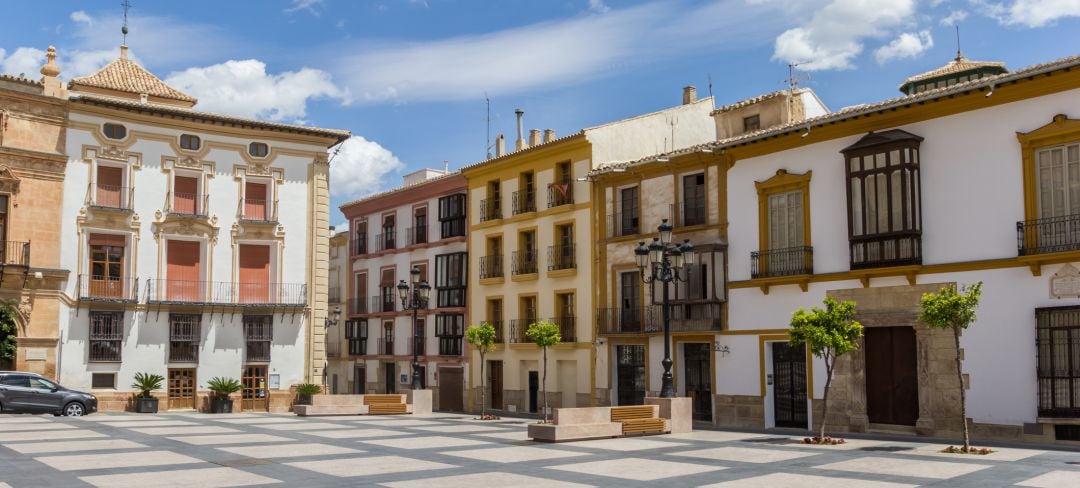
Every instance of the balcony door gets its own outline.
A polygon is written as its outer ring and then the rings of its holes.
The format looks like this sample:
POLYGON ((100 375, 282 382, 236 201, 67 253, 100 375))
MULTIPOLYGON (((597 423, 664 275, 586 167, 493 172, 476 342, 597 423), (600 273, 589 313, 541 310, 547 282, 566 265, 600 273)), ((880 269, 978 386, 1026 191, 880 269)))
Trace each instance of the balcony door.
POLYGON ((257 245, 241 244, 238 249, 239 255, 239 285, 238 296, 240 303, 274 303, 270 296, 270 245, 257 245))
POLYGON ((1038 203, 1039 219, 1051 219, 1039 226, 1039 248, 1047 248, 1049 252, 1075 248, 1075 243, 1080 242, 1080 214, 1080 144, 1042 149, 1037 153, 1038 175, 1038 203))
POLYGON ((96 195, 96 206, 115 208, 122 208, 126 207, 123 197, 124 190, 123 183, 123 169, 118 167, 104 166, 97 166, 97 172, 96 195))
POLYGON ((172 301, 200 301, 205 300, 204 289, 200 274, 200 264, 201 258, 200 243, 196 241, 170 240, 167 243, 167 284, 166 288, 167 300, 172 301))
POLYGON ((199 215, 198 201, 199 185, 198 178, 177 175, 174 180, 173 209, 173 213, 188 215, 199 215))
POLYGON ((263 221, 269 220, 267 210, 268 193, 266 184, 253 182, 246 182, 245 187, 244 214, 244 219, 249 220, 263 221))
POLYGON ((90 253, 90 273, 88 287, 86 291, 88 296, 100 298, 125 298, 125 290, 123 276, 125 249, 126 240, 124 236, 108 234, 91 234, 89 239, 90 253))
POLYGON ((618 326, 620 332, 641 332, 641 284, 639 271, 620 272, 620 313, 618 326))

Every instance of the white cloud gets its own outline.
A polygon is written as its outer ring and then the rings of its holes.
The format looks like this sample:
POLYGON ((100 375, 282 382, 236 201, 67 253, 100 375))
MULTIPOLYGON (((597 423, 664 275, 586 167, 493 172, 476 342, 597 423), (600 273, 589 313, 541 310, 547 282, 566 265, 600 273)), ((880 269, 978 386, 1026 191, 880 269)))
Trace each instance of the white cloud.
POLYGON ((940 24, 943 26, 952 26, 964 20, 968 17, 968 12, 964 10, 953 10, 945 17, 940 20, 940 24))
MULTIPOLYGON (((188 23, 171 17, 129 15, 129 33, 126 41, 133 51, 138 51, 146 62, 161 66, 189 65, 227 59, 231 56, 238 56, 241 52, 250 51, 247 41, 242 41, 233 37, 221 26, 188 23)), ((61 58, 68 52, 99 59, 106 52, 111 53, 111 60, 119 57, 120 31, 124 19, 119 15, 92 16, 83 11, 75 20, 77 12, 70 15, 74 23, 72 35, 75 41, 67 46, 57 45, 61 58)), ((93 71, 75 70, 65 70, 62 76, 77 76, 93 71)), ((80 68, 95 64, 81 60, 76 60, 80 68)))
POLYGON ((211 66, 192 68, 170 74, 165 81, 172 86, 199 99, 198 109, 241 116, 293 122, 301 121, 306 114, 307 101, 318 99, 335 99, 346 105, 350 100, 348 92, 335 86, 329 74, 321 70, 309 68, 275 74, 266 73, 266 64, 258 60, 231 60, 211 66))
POLYGON ((40 78, 39 71, 45 62, 45 51, 39 49, 28 47, 19 47, 13 51, 10 55, 6 55, 6 51, 0 48, 0 72, 12 75, 22 75, 30 79, 36 79, 40 78))
POLYGON ((337 198, 352 199, 375 193, 382 190, 385 186, 384 178, 389 174, 403 169, 405 165, 390 151, 373 141, 368 140, 361 136, 352 136, 330 152, 339 149, 338 154, 333 155, 330 164, 330 180, 332 194, 337 198))
POLYGON ((604 0, 589 0, 588 3, 589 10, 596 13, 606 13, 610 11, 610 7, 605 4, 604 0))
POLYGON ((1042 27, 1058 19, 1066 17, 1080 17, 1080 0, 1014 0, 1007 2, 993 2, 986 0, 968 0, 982 14, 993 18, 1003 25, 1017 25, 1029 27, 1042 27))
POLYGON ((318 16, 322 13, 316 7, 324 7, 324 0, 293 0, 289 7, 283 10, 287 13, 291 13, 303 10, 307 11, 314 16, 318 16))
MULTIPOLYGON (((865 40, 879 38, 912 21, 916 11, 915 0, 832 0, 816 11, 805 24, 790 29, 777 36, 775 43, 774 59, 795 63, 805 70, 848 69, 853 67, 853 59, 863 51, 865 40)), ((757 3, 770 3, 763 0, 757 0, 757 3)))
POLYGON ((933 47, 933 40, 929 30, 924 30, 917 33, 903 33, 898 37, 886 45, 879 48, 874 52, 874 57, 880 65, 886 62, 897 59, 907 59, 917 57, 932 47, 933 47))
POLYGON ((84 23, 89 25, 93 25, 93 19, 84 11, 79 10, 71 13, 69 17, 74 22, 80 23, 84 23))

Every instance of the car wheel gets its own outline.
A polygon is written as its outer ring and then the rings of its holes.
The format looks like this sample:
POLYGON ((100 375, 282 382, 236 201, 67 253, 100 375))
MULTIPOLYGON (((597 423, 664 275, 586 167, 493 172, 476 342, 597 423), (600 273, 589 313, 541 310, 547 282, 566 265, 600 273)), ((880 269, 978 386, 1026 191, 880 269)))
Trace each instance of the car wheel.
POLYGON ((77 402, 70 402, 65 406, 63 411, 63 415, 71 417, 79 417, 84 415, 85 411, 84 407, 81 403, 77 402))

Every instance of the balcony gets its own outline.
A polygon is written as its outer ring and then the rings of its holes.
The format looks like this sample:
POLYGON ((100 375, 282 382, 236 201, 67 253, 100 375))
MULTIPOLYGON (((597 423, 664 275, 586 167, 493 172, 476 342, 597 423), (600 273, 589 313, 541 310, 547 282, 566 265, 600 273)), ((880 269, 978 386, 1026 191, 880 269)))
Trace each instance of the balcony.
POLYGON ((1080 214, 1017 222, 1018 256, 1026 256, 1080 250, 1080 214))
POLYGON ((349 298, 347 301, 347 314, 350 316, 355 316, 368 313, 367 299, 361 298, 349 298))
POLYGON ((100 209, 120 211, 131 211, 133 208, 133 188, 97 183, 99 184, 91 184, 89 190, 92 196, 90 206, 96 209, 100 209))
POLYGON ((559 326, 560 330, 561 342, 566 343, 577 342, 576 329, 576 318, 572 316, 562 317, 550 318, 549 321, 559 326))
POLYGON ((512 214, 515 215, 536 211, 535 194, 532 190, 527 191, 518 191, 513 193, 512 198, 512 214))
POLYGON ((294 283, 247 283, 152 279, 147 281, 146 297, 149 303, 178 303, 256 306, 304 306, 307 302, 307 285, 294 283))
POLYGON ((788 248, 756 252, 751 252, 751 275, 753 279, 772 278, 813 274, 813 248, 808 246, 800 246, 788 248))
POLYGON ((548 208, 553 208, 565 205, 569 205, 574 203, 573 192, 573 182, 565 181, 550 184, 548 188, 548 208))
POLYGON ((537 318, 528 318, 526 319, 514 319, 510 320, 510 330, 509 343, 532 343, 532 340, 525 335, 529 325, 536 322, 537 318))
POLYGON ((379 338, 377 346, 377 355, 394 355, 394 342, 393 338, 388 339, 384 338, 379 338))
POLYGON ((366 237, 357 237, 354 241, 351 247, 350 252, 351 250, 350 256, 359 256, 367 254, 368 252, 367 240, 366 237))
POLYGON ((495 343, 500 344, 505 343, 506 334, 505 333, 505 323, 501 320, 489 320, 484 322, 492 325, 495 331, 495 343))
POLYGON ((424 244, 428 242, 428 226, 419 226, 407 228, 407 239, 408 245, 424 244))
POLYGON ((270 202, 264 199, 256 199, 246 198, 240 200, 238 213, 241 221, 252 223, 278 223, 278 201, 270 202))
POLYGON ((341 287, 333 286, 328 288, 328 303, 342 303, 342 292, 341 287))
POLYGON ((501 209, 501 201, 498 199, 485 199, 480 201, 480 222, 485 222, 500 219, 502 218, 501 209))
POLYGON ((379 295, 380 296, 372 296, 370 300, 370 313, 378 313, 395 312, 397 300, 396 295, 388 297, 379 295))
POLYGON ((30 263, 30 242, 10 241, 3 241, 3 245, 0 249, 0 265, 11 266, 20 266, 29 267, 30 263))
POLYGON ((104 276, 78 275, 77 280, 77 286, 80 300, 95 301, 132 302, 137 301, 138 278, 117 278, 104 276))
POLYGON ((333 338, 327 340, 325 344, 326 348, 327 357, 332 358, 342 358, 341 352, 342 348, 341 345, 341 341, 337 340, 336 334, 333 338))
POLYGON ((514 251, 512 255, 512 275, 536 274, 538 269, 537 257, 535 250, 526 250, 522 251, 514 251))
POLYGON ((170 341, 169 355, 168 359, 170 363, 198 363, 199 342, 188 340, 174 340, 170 341))
POLYGON ((421 337, 418 342, 416 336, 409 336, 409 350, 408 354, 413 355, 415 349, 415 355, 422 356, 426 355, 426 346, 424 338, 421 337))
POLYGON ((608 238, 627 236, 632 236, 640 234, 640 218, 637 210, 630 212, 619 212, 608 215, 608 238))
POLYGON ((251 362, 266 363, 271 362, 271 342, 268 340, 246 340, 245 355, 245 361, 251 363, 251 362))
POLYGON ((375 241, 376 247, 375 252, 396 249, 396 231, 393 229, 384 229, 384 234, 377 234, 375 237, 375 241))
POLYGON ((187 217, 208 217, 209 195, 201 195, 193 193, 175 192, 167 192, 165 205, 167 214, 176 216, 187 217))
POLYGON ((704 195, 697 196, 680 201, 672 206, 672 213, 675 218, 674 223, 674 227, 685 227, 699 225, 703 225, 707 223, 707 215, 704 195))
POLYGON ((574 243, 568 245, 548 246, 548 271, 571 269, 576 268, 575 247, 574 243))
POLYGON ((610 335, 617 334, 639 334, 644 332, 643 319, 643 315, 644 309, 641 306, 629 308, 600 308, 596 310, 596 322, 600 334, 610 335))
POLYGON ((921 233, 917 231, 902 231, 893 233, 854 237, 850 238, 850 250, 851 270, 860 269, 914 265, 921 265, 921 233))
POLYGON ((480 258, 480 279, 493 278, 500 278, 504 276, 503 259, 503 255, 492 255, 488 256, 484 256, 480 258))

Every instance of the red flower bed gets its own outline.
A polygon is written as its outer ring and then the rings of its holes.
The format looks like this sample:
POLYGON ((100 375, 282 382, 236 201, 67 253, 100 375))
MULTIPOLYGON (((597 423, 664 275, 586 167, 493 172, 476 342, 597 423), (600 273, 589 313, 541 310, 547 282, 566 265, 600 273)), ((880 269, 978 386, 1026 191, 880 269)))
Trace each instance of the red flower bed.
POLYGON ((808 437, 803 439, 803 444, 826 445, 838 445, 846 443, 845 439, 837 437, 833 437, 827 436, 823 438, 818 436, 808 437))

